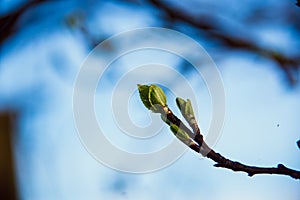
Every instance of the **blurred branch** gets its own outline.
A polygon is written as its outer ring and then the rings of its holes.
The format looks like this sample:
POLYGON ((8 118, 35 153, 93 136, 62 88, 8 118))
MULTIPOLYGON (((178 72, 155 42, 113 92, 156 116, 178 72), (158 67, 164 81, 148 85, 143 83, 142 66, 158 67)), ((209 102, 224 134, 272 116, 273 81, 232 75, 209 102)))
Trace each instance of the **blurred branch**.
POLYGON ((29 9, 41 3, 48 1, 49 0, 30 0, 15 10, 4 16, 0 17, 0 45, 10 37, 12 37, 17 31, 18 33, 18 29, 20 29, 23 27, 19 28, 17 27, 17 23, 21 16, 29 9))
POLYGON ((280 69, 284 72, 288 80, 291 85, 295 85, 298 81, 298 73, 300 62, 300 55, 294 57, 285 55, 279 52, 261 47, 254 42, 249 39, 249 35, 245 34, 240 34, 240 36, 230 35, 223 30, 222 29, 219 22, 216 17, 212 17, 208 15, 198 16, 197 17, 190 14, 163 1, 157 0, 148 0, 148 2, 155 6, 159 10, 164 13, 164 19, 170 23, 181 22, 185 23, 195 28, 204 32, 205 36, 209 38, 213 41, 218 42, 228 49, 234 50, 234 49, 247 51, 252 53, 257 54, 275 62, 280 69))
MULTIPOLYGON (((286 55, 281 52, 259 46, 256 42, 251 40, 250 34, 246 31, 237 35, 238 34, 232 34, 225 30, 224 24, 217 14, 208 14, 196 15, 175 6, 162 0, 146 0, 150 6, 156 9, 160 12, 163 21, 174 26, 177 23, 183 23, 193 28, 196 33, 200 33, 211 42, 216 42, 220 44, 220 48, 224 48, 227 50, 240 50, 249 52, 260 56, 274 62, 277 67, 283 72, 290 85, 294 85, 299 82, 300 55, 286 55)), ((19 20, 26 11, 44 2, 49 2, 49 0, 29 0, 18 8, 4 16, 0 17, 0 45, 19 31, 26 27, 24 24, 18 24, 19 20)), ((80 24, 76 24, 81 32, 84 36, 91 47, 93 47, 101 41, 103 37, 96 38, 91 34, 86 25, 86 22, 80 24)), ((125 1, 115 0, 118 3, 125 3, 137 6, 143 6, 141 1, 135 0, 129 0, 125 1)), ((297 28, 298 20, 294 18, 295 27, 297 28)), ((296 5, 300 5, 298 0, 296 5)), ((294 14, 296 12, 289 12, 294 14)))
POLYGON ((93 35, 92 35, 90 31, 86 26, 87 23, 85 13, 81 12, 83 11, 77 10, 79 11, 75 11, 66 16, 65 21, 65 22, 70 29, 78 29, 86 41, 87 45, 90 48, 88 49, 92 49, 95 47, 100 43, 101 39, 97 38, 93 35))
POLYGON ((13 155, 13 146, 12 148, 13 142, 13 121, 12 117, 14 117, 15 113, 6 112, 4 113, 0 113, 0 164, 0 178, 1 176, 0 183, 0 199, 11 200, 19 199, 18 198, 18 193, 16 188, 14 160, 13 155))

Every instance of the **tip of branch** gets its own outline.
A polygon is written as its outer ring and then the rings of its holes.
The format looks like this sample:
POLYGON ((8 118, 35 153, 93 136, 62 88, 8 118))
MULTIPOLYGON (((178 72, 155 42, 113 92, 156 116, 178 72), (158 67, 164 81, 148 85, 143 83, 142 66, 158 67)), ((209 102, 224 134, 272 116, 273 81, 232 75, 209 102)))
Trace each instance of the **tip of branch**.
POLYGON ((222 166, 218 163, 213 165, 215 167, 220 167, 222 166))

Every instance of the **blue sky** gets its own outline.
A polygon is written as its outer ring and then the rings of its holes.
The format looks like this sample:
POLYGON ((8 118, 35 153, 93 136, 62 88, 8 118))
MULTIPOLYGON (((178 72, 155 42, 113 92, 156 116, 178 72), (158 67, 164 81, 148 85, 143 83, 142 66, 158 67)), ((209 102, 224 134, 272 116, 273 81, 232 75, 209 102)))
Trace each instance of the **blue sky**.
MULTIPOLYGON (((251 178, 243 173, 237 173, 224 169, 213 168, 213 161, 202 158, 192 151, 188 151, 172 165, 154 172, 139 175, 121 172, 111 169, 95 160, 87 151, 78 137, 73 119, 72 98, 75 80, 82 64, 89 52, 83 38, 71 31, 60 21, 65 12, 59 12, 55 16, 60 23, 42 22, 21 32, 13 39, 4 44, 0 72, 0 109, 5 110, 9 108, 18 109, 21 114, 17 129, 18 135, 15 145, 15 155, 17 166, 19 187, 22 199, 173 199, 189 199, 193 197, 207 199, 298 199, 300 194, 299 189, 299 182, 288 177, 273 175, 258 175, 251 178)), ((300 137, 300 126, 298 122, 300 117, 300 87, 289 89, 285 84, 280 72, 274 70, 274 64, 254 56, 236 53, 225 53, 225 58, 215 60, 223 80, 226 98, 226 114, 223 129, 214 149, 229 158, 251 165, 264 166, 276 166, 279 162, 295 169, 300 169, 299 150, 295 143, 300 137)), ((132 69, 131 64, 142 62, 152 56, 156 56, 166 65, 174 66, 177 60, 171 55, 152 53, 141 56, 143 52, 138 56, 128 55, 111 66, 116 72, 106 73, 103 82, 105 87, 96 94, 96 109, 105 109, 104 114, 96 110, 99 121, 104 120, 106 132, 115 134, 106 136, 114 143, 130 151, 142 152, 155 150, 169 143, 174 137, 167 128, 154 137, 147 140, 139 141, 123 135, 116 125, 110 110, 111 89, 121 76, 132 69), (148 145, 147 149, 142 147, 148 145)), ((153 18, 150 11, 121 5, 114 3, 108 3, 97 13, 97 4, 83 6, 91 11, 93 17, 88 17, 88 23, 97 35, 97 27, 107 37, 122 31, 150 26, 160 26, 161 22, 153 18), (114 15, 113 9, 119 15, 114 15)), ((208 131, 212 114, 211 99, 203 80, 193 73, 186 76, 197 95, 199 113, 198 120, 203 133, 208 131)), ((283 27, 265 27, 256 31, 263 44, 285 49, 289 49, 287 44, 291 44, 291 53, 298 42, 292 43, 293 32, 283 27)), ((129 113, 135 124, 143 123, 140 117, 149 115, 148 111, 144 108, 135 92, 129 102, 129 113)), ((241 15, 237 10, 244 8, 233 1, 227 1, 232 7, 232 14, 241 15)), ((173 95, 169 93, 167 97, 171 108, 178 114, 173 95)), ((69 9, 76 9, 85 3, 78 1, 66 3, 69 9)), ((209 54, 216 47, 208 47, 209 54)), ((217 53, 210 56, 218 57, 217 53)), ((255 1, 254 5, 260 1, 255 1)))

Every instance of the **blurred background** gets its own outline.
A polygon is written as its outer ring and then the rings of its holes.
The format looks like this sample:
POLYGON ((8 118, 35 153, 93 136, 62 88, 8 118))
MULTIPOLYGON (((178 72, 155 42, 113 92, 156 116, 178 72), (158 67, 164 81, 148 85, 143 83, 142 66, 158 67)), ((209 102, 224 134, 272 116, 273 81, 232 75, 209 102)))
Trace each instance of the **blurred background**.
MULTIPOLYGON (((212 1, 196 0, 183 1, 161 0, 130 0, 126 1, 112 0, 103 1, 91 0, 0 0, 0 185, 0 199, 182 199, 286 199, 295 200, 300 198, 299 182, 289 177, 274 175, 258 175, 251 178, 244 174, 213 167, 213 162, 207 159, 201 159, 193 151, 188 151, 172 165, 158 171, 146 174, 136 175, 118 172, 99 163, 85 150, 77 135, 72 114, 72 96, 75 79, 85 58, 94 47, 102 41, 118 33, 136 28, 151 27, 163 27, 173 29, 188 35, 200 43, 214 60, 220 71, 224 84, 226 96, 226 116, 222 134, 217 143, 215 150, 232 159, 247 164, 261 166, 275 166, 280 162, 293 169, 300 169, 300 150, 296 144, 300 137, 300 92, 299 88, 300 46, 300 8, 295 5, 296 1, 260 0, 246 0, 242 2, 235 0, 212 1)), ((208 130, 212 112, 210 98, 203 81, 193 73, 193 69, 186 61, 167 55, 156 54, 152 52, 150 57, 163 58, 165 63, 174 67, 190 80, 194 90, 199 91, 197 98, 201 102, 198 121, 204 133, 208 130)), ((103 84, 104 90, 97 95, 104 96, 111 94, 111 88, 124 71, 122 64, 136 62, 136 56, 129 56, 107 71, 103 84)), ((136 92, 129 104, 130 115, 136 123, 145 123, 139 117, 148 113, 139 100, 136 92)), ((160 137, 159 142, 152 140, 153 150, 169 141, 174 136, 166 129, 161 132, 169 137, 160 137)), ((137 145, 132 151, 144 152, 143 145, 137 145)), ((113 120, 107 126, 107 130, 115 131, 113 120)), ((168 100, 174 100, 174 96, 168 92, 168 100)), ((110 113, 97 113, 104 118, 110 113)), ((108 46, 106 51, 114 51, 113 47, 108 46)), ((175 111, 175 104, 170 104, 175 111)), ((122 146, 120 141, 114 142, 122 146)))

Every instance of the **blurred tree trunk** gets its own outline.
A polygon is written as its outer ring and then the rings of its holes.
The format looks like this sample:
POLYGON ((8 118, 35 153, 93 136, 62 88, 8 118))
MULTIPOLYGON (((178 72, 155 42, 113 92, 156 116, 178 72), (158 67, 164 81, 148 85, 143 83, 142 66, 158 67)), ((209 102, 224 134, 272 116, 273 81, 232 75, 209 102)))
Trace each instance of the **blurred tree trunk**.
POLYGON ((7 112, 5 113, 0 113, 0 199, 5 200, 14 200, 18 199, 17 188, 16 190, 15 171, 13 153, 13 120, 14 114, 7 112))

